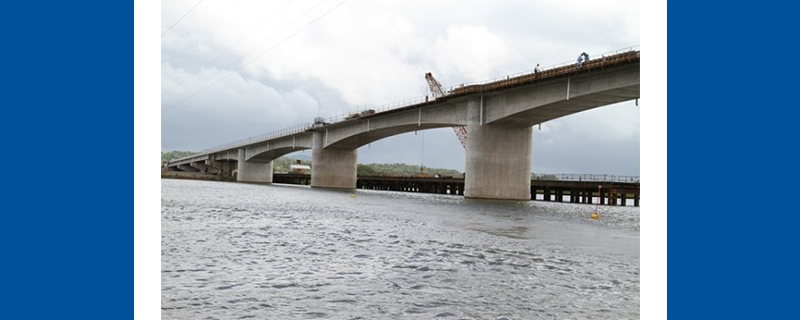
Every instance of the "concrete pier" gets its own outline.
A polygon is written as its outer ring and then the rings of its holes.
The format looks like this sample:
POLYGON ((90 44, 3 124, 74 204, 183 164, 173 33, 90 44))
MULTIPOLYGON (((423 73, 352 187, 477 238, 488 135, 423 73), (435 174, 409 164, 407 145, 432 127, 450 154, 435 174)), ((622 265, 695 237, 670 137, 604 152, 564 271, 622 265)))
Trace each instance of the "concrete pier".
POLYGON ((530 200, 532 135, 532 127, 528 126, 520 127, 514 127, 506 124, 502 125, 482 124, 484 107, 480 99, 473 99, 468 102, 468 123, 467 128, 468 136, 466 152, 464 197, 470 198, 499 199, 506 200, 530 200))
POLYGON ((180 165, 177 167, 180 171, 189 172, 196 172, 200 171, 196 168, 188 164, 182 164, 184 165, 180 165))
POLYGON ((216 174, 219 172, 218 169, 206 164, 208 160, 204 161, 206 162, 194 162, 189 165, 197 169, 198 169, 199 172, 216 174))
POLYGON ((237 161, 221 160, 223 161, 207 161, 206 164, 213 167, 217 170, 219 175, 223 177, 227 180, 233 177, 233 171, 236 169, 237 161))
POLYGON ((246 160, 246 150, 242 147, 239 151, 238 156, 237 181, 241 182, 260 183, 268 184, 272 183, 273 171, 273 165, 272 161, 261 160, 257 159, 246 160))
POLYGON ((311 187, 351 189, 356 189, 357 163, 357 150, 350 150, 328 149, 324 148, 325 144, 325 132, 314 132, 313 137, 312 147, 313 152, 312 156, 311 187))

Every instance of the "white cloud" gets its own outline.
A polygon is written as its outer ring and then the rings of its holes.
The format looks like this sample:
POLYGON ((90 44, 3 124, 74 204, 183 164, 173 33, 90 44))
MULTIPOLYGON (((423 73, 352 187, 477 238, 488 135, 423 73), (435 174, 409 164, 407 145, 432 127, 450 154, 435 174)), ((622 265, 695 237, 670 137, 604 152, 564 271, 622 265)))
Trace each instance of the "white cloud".
POLYGON ((467 79, 480 80, 489 78, 497 68, 505 63, 512 53, 503 39, 492 33, 484 26, 454 26, 447 29, 445 38, 438 38, 428 52, 432 58, 432 64, 445 75, 452 78, 462 77, 467 79))

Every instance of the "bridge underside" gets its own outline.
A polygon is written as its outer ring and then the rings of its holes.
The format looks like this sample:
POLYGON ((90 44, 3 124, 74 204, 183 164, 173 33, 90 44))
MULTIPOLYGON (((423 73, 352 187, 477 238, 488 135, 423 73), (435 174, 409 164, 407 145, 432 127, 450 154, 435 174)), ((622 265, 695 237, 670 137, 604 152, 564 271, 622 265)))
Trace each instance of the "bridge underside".
POLYGON ((295 152, 312 149, 307 147, 295 147, 297 148, 289 147, 282 148, 273 149, 248 157, 247 161, 270 162, 282 156, 295 152))
POLYGON ((416 124, 408 124, 387 128, 368 131, 339 140, 334 143, 325 146, 326 149, 355 150, 370 143, 394 136, 406 133, 432 129, 458 126, 458 124, 419 124, 421 125, 416 124))
POLYGON ((604 106, 632 100, 639 98, 639 84, 605 91, 598 93, 594 93, 573 97, 568 100, 564 100, 545 105, 540 106, 491 122, 493 124, 515 126, 532 126, 562 117, 604 106))

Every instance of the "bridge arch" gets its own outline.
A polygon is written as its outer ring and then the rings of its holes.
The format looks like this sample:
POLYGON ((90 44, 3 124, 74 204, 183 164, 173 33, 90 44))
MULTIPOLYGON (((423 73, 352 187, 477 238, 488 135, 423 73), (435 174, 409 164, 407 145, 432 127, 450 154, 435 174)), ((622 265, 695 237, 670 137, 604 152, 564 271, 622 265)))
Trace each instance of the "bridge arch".
POLYGON ((406 133, 440 128, 444 128, 458 126, 458 124, 441 123, 443 124, 430 124, 416 125, 418 124, 403 125, 387 128, 372 130, 368 132, 363 132, 340 138, 332 143, 326 144, 325 149, 355 150, 370 143, 371 143, 394 136, 406 133))
POLYGON ((299 134, 293 136, 289 136, 257 145, 246 149, 245 161, 250 161, 269 162, 282 156, 297 151, 312 149, 312 133, 308 132, 299 134))
POLYGON ((640 82, 639 63, 628 66, 565 78, 520 89, 493 95, 487 95, 484 100, 484 124, 494 124, 520 126, 531 126, 565 116, 596 108, 639 98, 639 88, 640 82))
POLYGON ((467 125, 467 103, 463 98, 458 101, 449 101, 441 105, 424 109, 418 109, 382 115, 377 117, 355 120, 347 126, 337 126, 321 130, 324 138, 323 145, 324 149, 349 150, 355 150, 362 146, 383 139, 408 132, 467 125))
POLYGON ((305 150, 310 150, 310 147, 282 147, 278 148, 274 148, 248 157, 246 161, 254 161, 265 162, 272 161, 282 156, 295 152, 305 150))

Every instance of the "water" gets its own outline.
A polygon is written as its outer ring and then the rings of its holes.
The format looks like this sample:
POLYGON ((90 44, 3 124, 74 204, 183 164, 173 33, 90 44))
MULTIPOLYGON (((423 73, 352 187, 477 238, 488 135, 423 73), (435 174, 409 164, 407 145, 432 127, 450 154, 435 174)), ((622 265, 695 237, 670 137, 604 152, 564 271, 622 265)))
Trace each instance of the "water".
POLYGON ((472 201, 456 196, 359 190, 352 193, 283 185, 266 186, 204 181, 162 180, 162 319, 586 319, 624 319, 639 318, 639 207, 600 207, 601 220, 589 220, 594 205, 536 202, 521 203, 472 201))

